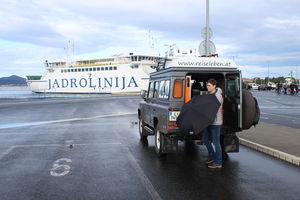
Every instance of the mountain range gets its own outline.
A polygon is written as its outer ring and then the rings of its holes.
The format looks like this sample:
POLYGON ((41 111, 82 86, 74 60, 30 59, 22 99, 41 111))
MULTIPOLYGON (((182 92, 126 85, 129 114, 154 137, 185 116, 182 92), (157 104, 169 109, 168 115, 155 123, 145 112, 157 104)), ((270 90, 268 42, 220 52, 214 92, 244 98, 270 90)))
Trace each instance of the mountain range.
POLYGON ((20 85, 18 86, 26 85, 26 79, 15 75, 11 75, 13 76, 5 77, 0 78, 0 85, 20 85))

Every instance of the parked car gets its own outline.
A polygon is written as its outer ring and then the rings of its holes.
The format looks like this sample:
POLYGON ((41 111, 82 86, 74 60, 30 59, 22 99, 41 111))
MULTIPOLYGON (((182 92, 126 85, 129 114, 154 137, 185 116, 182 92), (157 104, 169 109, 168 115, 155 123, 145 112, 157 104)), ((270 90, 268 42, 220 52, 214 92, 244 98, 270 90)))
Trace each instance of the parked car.
POLYGON ((251 86, 251 89, 257 90, 259 86, 258 84, 254 83, 249 83, 247 84, 251 86))
MULTIPOLYGON (((193 126, 190 130, 181 130, 178 123, 177 119, 180 115, 183 106, 199 96, 207 94, 207 81, 212 78, 216 79, 221 84, 217 85, 224 91, 223 118, 223 124, 221 130, 221 146, 223 152, 239 152, 239 142, 236 133, 249 128, 257 123, 259 119, 259 108, 257 102, 250 92, 246 90, 241 90, 242 83, 241 80, 241 73, 237 68, 224 66, 222 67, 212 66, 208 67, 199 65, 199 63, 204 63, 208 62, 209 58, 186 58, 176 58, 164 60, 158 63, 157 71, 150 74, 148 92, 142 92, 143 101, 140 102, 138 110, 139 126, 140 140, 145 141, 149 135, 155 135, 155 149, 158 156, 163 156, 173 151, 178 149, 178 141, 202 140, 202 132, 196 131, 193 126), (182 62, 186 66, 181 66, 182 62)), ((223 61, 217 58, 213 60, 211 58, 209 62, 218 64, 223 61)))
POLYGON ((267 90, 268 86, 266 84, 262 84, 258 86, 258 90, 267 90))
POLYGON ((267 87, 268 90, 276 89, 276 84, 273 82, 268 82, 267 87))

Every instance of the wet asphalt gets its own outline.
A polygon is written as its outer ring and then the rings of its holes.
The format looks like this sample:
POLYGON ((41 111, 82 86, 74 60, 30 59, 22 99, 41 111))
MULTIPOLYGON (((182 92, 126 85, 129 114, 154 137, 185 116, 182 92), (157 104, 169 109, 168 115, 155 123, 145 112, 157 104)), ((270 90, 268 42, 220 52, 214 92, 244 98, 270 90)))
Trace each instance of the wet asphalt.
MULTIPOLYGON (((0 200, 37 199, 164 199, 260 199, 299 199, 300 171, 299 167, 241 146, 239 153, 230 154, 224 161, 224 167, 220 169, 208 169, 204 163, 207 153, 205 147, 197 144, 180 142, 178 153, 170 154, 164 158, 158 158, 155 153, 153 136, 148 137, 148 141, 144 142, 139 141, 137 118, 137 109, 140 98, 135 96, 106 96, 94 98, 62 99, 0 100, 0 200)), ((263 92, 255 95, 260 95, 259 102, 263 102, 262 111, 267 113, 261 117, 268 117, 268 113, 274 114, 274 108, 267 108, 270 99, 274 101, 271 93, 263 92)), ((287 112, 287 116, 298 116, 298 114, 287 112)), ((274 120, 269 118, 261 120, 274 120)))
POLYGON ((261 110, 261 120, 265 122, 270 123, 277 124, 294 128, 300 128, 300 94, 296 95, 291 95, 277 94, 275 90, 267 91, 261 91, 253 90, 252 92, 255 97, 257 97, 258 102, 261 110))

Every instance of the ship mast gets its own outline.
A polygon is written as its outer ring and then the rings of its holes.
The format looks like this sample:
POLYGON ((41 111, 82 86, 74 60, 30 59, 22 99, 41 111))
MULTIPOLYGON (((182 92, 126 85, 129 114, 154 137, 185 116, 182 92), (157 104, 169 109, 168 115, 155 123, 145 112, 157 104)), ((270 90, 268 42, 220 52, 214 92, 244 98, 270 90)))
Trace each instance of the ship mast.
POLYGON ((74 43, 70 40, 69 40, 66 48, 65 48, 67 52, 67 56, 66 65, 69 67, 73 65, 73 61, 74 47, 74 43))

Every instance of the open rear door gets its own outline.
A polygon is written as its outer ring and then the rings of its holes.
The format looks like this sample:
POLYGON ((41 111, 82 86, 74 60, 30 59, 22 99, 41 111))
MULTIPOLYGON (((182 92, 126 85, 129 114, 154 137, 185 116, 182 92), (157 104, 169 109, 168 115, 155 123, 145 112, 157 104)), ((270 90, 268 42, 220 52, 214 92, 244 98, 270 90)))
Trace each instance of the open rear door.
POLYGON ((191 99, 191 76, 186 76, 185 79, 185 97, 184 102, 186 103, 190 101, 191 99))
POLYGON ((226 81, 225 96, 224 103, 223 107, 225 111, 224 114, 224 124, 229 126, 233 128, 237 131, 242 129, 242 84, 241 73, 236 73, 232 74, 227 74, 226 77, 226 81))

